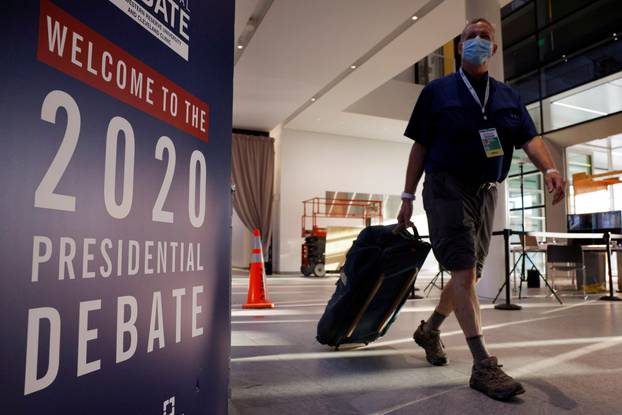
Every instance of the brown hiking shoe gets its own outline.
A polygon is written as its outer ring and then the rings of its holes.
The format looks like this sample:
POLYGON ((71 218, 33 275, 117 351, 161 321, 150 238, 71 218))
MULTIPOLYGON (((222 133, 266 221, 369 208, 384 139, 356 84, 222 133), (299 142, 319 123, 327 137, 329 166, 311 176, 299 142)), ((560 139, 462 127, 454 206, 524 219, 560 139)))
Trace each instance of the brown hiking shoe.
POLYGON ((416 343, 425 350, 426 356, 426 360, 431 364, 437 366, 447 365, 448 361, 445 351, 444 353, 444 346, 440 338, 440 331, 436 330, 424 330, 425 321, 422 320, 420 325, 414 333, 413 338, 416 343))
POLYGON ((483 360, 473 366, 471 378, 469 383, 470 387, 479 391, 496 400, 507 400, 517 395, 524 393, 525 391, 521 384, 508 375, 501 369, 502 365, 499 365, 496 357, 491 356, 483 360))

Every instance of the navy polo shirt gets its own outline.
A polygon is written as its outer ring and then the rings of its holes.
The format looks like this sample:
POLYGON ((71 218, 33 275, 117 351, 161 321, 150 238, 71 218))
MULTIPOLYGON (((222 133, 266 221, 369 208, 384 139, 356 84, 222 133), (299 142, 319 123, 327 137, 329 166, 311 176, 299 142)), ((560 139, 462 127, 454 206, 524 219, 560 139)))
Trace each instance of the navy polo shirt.
MULTIPOLYGON (((422 90, 415 106, 404 135, 425 146, 427 151, 424 167, 426 173, 434 173, 447 172, 467 183, 501 182, 505 179, 509 171, 514 148, 520 148, 537 134, 534 124, 519 96, 512 88, 490 77, 489 99, 486 108, 487 121, 483 117, 481 108, 470 93, 458 72, 433 81, 422 90), (478 130, 496 128, 505 155, 487 158, 478 130)), ((485 79, 478 83, 471 81, 482 103, 485 87, 485 79)))

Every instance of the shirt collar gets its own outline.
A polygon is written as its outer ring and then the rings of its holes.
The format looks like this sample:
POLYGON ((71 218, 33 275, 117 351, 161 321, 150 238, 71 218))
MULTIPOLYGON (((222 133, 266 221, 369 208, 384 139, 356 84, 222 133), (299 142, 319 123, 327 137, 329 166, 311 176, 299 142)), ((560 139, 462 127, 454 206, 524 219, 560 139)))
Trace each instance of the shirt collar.
POLYGON ((479 80, 475 80, 468 72, 464 71, 463 71, 470 83, 475 87, 481 86, 485 86, 488 80, 489 76, 488 72, 485 73, 479 80))

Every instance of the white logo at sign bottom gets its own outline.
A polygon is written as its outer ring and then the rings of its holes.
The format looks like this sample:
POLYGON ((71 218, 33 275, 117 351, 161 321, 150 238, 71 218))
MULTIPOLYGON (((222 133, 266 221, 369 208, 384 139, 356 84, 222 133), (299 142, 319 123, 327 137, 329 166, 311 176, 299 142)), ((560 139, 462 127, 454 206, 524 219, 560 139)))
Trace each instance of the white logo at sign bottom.
POLYGON ((175 415, 175 397, 171 397, 171 398, 163 402, 163 410, 162 415, 175 415), (169 404, 170 406, 170 413, 169 410, 169 404))

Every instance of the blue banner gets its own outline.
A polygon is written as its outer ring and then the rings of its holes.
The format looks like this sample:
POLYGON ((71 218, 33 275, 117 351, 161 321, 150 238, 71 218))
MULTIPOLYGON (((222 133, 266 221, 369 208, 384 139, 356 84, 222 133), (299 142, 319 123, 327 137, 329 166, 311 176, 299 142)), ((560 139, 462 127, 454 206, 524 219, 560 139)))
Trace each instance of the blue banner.
POLYGON ((214 414, 227 412, 230 341, 230 159, 234 1, 146 0, 103 0, 90 2, 40 0, 3 2, 4 13, 0 111, 0 188, 5 192, 0 201, 0 255, 2 267, 0 307, 2 338, 0 345, 3 407, 14 414, 214 414))

